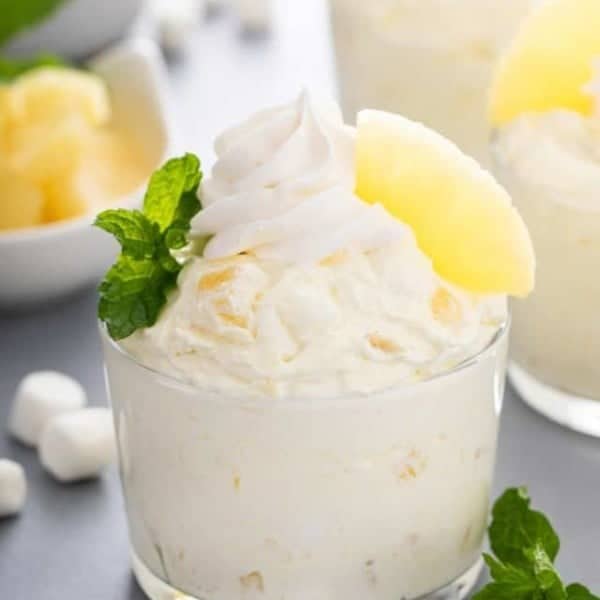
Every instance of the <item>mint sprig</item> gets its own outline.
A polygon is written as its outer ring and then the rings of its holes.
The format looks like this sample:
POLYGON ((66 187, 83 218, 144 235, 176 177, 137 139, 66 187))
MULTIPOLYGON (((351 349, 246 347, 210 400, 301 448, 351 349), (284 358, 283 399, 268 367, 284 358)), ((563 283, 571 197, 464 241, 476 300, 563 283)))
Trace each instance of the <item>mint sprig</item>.
POLYGON ((495 504, 492 513, 493 520, 489 529, 490 545, 495 556, 485 554, 484 558, 489 570, 492 581, 474 596, 472 600, 600 600, 581 584, 572 584, 566 587, 554 565, 560 546, 559 539, 550 522, 545 515, 530 508, 530 499, 526 489, 522 487, 507 489, 495 504))
POLYGON ((559 538, 545 515, 530 508, 530 499, 526 489, 522 487, 509 489, 496 501, 492 511, 493 520, 489 532, 491 548, 495 555, 502 561, 516 566, 527 567, 531 562, 524 551, 535 547, 539 544, 545 551, 553 562, 558 554, 560 546, 559 538))
POLYGON ((584 586, 580 584, 572 584, 566 587, 568 600, 598 600, 598 597, 594 595, 584 586))
POLYGON ((94 224, 114 236, 121 245, 121 252, 115 264, 109 269, 99 287, 100 297, 98 315, 101 320, 106 323, 109 334, 115 340, 126 338, 138 329, 151 326, 156 323, 161 310, 167 302, 168 293, 176 286, 177 277, 183 266, 173 255, 171 251, 183 248, 187 243, 191 220, 201 207, 196 193, 202 177, 199 159, 192 153, 170 160, 152 175, 144 200, 143 210, 110 209, 98 214, 94 224))

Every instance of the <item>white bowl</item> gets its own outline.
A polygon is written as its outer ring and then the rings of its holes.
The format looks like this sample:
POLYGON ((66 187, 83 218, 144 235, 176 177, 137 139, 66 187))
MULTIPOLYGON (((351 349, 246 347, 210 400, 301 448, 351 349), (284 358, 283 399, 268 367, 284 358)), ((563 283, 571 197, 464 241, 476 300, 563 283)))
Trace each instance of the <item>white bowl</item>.
POLYGON ((145 4, 145 0, 105 0, 101 2, 97 0, 70 0, 60 6, 49 18, 34 26, 23 31, 10 41, 2 51, 14 56, 27 56, 42 51, 55 53, 72 58, 89 56, 119 39, 125 34, 145 4))
MULTIPOLYGON (((118 247, 109 235, 93 227, 94 213, 81 217, 55 223, 0 233, 0 308, 17 309, 28 305, 51 301, 74 292, 99 280, 116 255, 118 247)), ((149 40, 135 40, 105 52, 91 63, 91 68, 105 79, 110 89, 115 124, 126 129, 140 145, 148 150, 153 165, 157 167, 174 151, 174 141, 166 95, 167 81, 163 63, 157 47, 149 40)), ((132 207, 140 205, 146 185, 145 181, 142 187, 112 206, 132 207)))

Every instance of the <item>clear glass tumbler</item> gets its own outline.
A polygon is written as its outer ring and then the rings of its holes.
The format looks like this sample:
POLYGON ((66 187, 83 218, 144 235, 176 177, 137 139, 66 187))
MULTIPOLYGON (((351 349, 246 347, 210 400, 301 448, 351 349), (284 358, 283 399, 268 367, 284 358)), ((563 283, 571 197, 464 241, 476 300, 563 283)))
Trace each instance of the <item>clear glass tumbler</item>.
POLYGON ((332 23, 342 104, 346 119, 350 122, 361 108, 375 108, 403 114, 436 129, 459 145, 463 151, 473 156, 484 164, 489 164, 488 151, 489 129, 486 116, 487 97, 493 71, 503 50, 517 30, 519 24, 536 0, 330 0, 332 23))
POLYGON ((600 207, 580 207, 570 201, 570 196, 577 196, 577 190, 569 190, 566 184, 559 189, 556 185, 556 173, 545 182, 525 169, 519 169, 504 159, 499 149, 493 146, 495 174, 511 195, 530 232, 536 255, 536 284, 534 292, 525 300, 514 300, 512 304, 511 362, 509 370, 510 379, 522 398, 533 408, 556 422, 578 431, 600 437, 600 320, 597 313, 600 302, 600 281, 596 274, 600 268, 600 207))
POLYGON ((504 384, 508 324, 481 353, 450 371, 429 379, 364 396, 350 396, 328 400, 236 397, 194 387, 141 365, 103 333, 107 385, 113 407, 135 574, 146 594, 154 600, 185 598, 200 600, 344 600, 463 599, 476 580, 481 566, 480 554, 486 526, 504 384))

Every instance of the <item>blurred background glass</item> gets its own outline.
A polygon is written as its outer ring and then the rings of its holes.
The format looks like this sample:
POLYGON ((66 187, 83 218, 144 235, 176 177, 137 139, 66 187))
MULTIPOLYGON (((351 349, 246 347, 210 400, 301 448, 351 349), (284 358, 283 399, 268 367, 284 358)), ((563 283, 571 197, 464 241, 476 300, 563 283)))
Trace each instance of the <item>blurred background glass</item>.
MULTIPOLYGON (((519 160, 510 155, 510 144, 493 146, 495 174, 510 193, 514 203, 528 226, 536 252, 536 287, 528 299, 512 301, 511 359, 510 377, 521 397, 535 409, 551 419, 579 431, 600 437, 600 321, 597 314, 600 301, 600 284, 594 275, 600 264, 600 208, 585 205, 586 196, 596 200, 597 190, 586 188, 586 177, 577 180, 569 169, 540 173, 540 168, 531 168, 524 156, 519 160)), ((569 158, 571 143, 564 139, 564 158, 566 168, 568 160, 587 160, 585 148, 577 149, 573 157, 569 158)), ((539 132, 538 145, 552 144, 539 132)), ((539 159, 544 166, 544 150, 539 159)), ((551 157, 552 151, 546 151, 546 155, 551 157)))
POLYGON ((357 110, 368 107, 401 113, 436 129, 459 145, 461 149, 484 163, 488 163, 488 128, 486 114, 487 95, 493 69, 502 51, 536 0, 370 0, 330 0, 331 13, 342 105, 347 120, 352 121, 357 110))

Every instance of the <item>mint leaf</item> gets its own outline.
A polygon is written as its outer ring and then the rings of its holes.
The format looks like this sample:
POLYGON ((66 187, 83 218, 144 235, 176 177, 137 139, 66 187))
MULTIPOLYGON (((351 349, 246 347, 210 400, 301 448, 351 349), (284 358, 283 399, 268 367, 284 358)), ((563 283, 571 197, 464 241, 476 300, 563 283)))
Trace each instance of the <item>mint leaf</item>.
POLYGON ((167 229, 165 233, 165 239, 167 246, 171 249, 180 249, 188 244, 187 236, 190 230, 190 223, 192 218, 200 210, 201 206, 196 194, 197 184, 193 191, 187 191, 183 194, 172 223, 167 229))
POLYGON ((511 582, 495 582, 487 585, 480 591, 473 595, 472 600, 538 600, 541 598, 535 595, 537 592, 528 588, 521 590, 511 582))
POLYGON ((66 0, 0 0, 0 46, 4 45, 12 36, 27 28, 40 22, 51 15, 66 0))
POLYGON ((200 203, 195 195, 202 176, 199 160, 193 155, 187 154, 180 158, 171 159, 152 176, 145 198, 143 211, 118 209, 105 210, 96 217, 95 225, 114 236, 121 245, 121 252, 116 262, 106 274, 99 288, 100 298, 98 313, 100 319, 106 323, 109 334, 114 340, 127 337, 137 330, 155 324, 171 290, 176 286, 177 277, 183 266, 172 254, 170 250, 183 248, 186 244, 191 220, 200 209, 200 203))
POLYGON ((139 259, 153 257, 160 242, 160 233, 157 225, 153 223, 142 213, 136 210, 110 209, 103 212, 97 216, 94 225, 113 235, 121 245, 122 254, 139 259))
POLYGON ((161 169, 152 175, 144 200, 144 214, 152 221, 158 224, 161 232, 166 234, 167 247, 174 249, 182 248, 187 242, 186 236, 189 231, 191 219, 201 208, 197 195, 197 191, 201 177, 199 160, 194 154, 187 154, 182 157, 169 160, 161 169))
POLYGON ((493 580, 474 596, 472 600, 600 600, 581 584, 573 584, 565 588, 564 584, 554 564, 560 546, 559 539, 548 519, 541 513, 530 508, 530 500, 526 488, 509 488, 496 502, 492 511, 493 519, 489 530, 490 544, 496 556, 483 555, 493 580))
POLYGON ((530 568, 523 568, 502 562, 489 555, 484 555, 485 561, 489 568, 491 577, 494 581, 474 596, 473 600, 500 600, 506 598, 506 600, 567 600, 566 591, 559 576, 547 554, 540 544, 533 549, 526 549, 525 552, 531 560, 530 568))
POLYGON ((544 593, 543 597, 549 600, 566 600, 567 596, 563 583, 549 556, 539 540, 533 548, 528 548, 524 550, 524 554, 530 562, 536 580, 540 590, 544 593))
POLYGON ((587 588, 580 584, 572 584, 566 587, 567 596, 568 600, 600 600, 600 597, 596 596, 590 592, 587 588))
POLYGON ((473 596, 473 600, 532 600, 537 597, 538 585, 534 575, 511 565, 505 565, 488 555, 484 555, 484 559, 490 570, 494 583, 489 584, 479 592, 473 596))
POLYGON ((508 489, 495 504, 492 514, 493 521, 489 531, 490 541, 493 552, 502 561, 516 566, 527 567, 532 563, 524 554, 524 549, 533 548, 539 543, 553 562, 560 548, 559 539, 547 518, 542 513, 530 509, 530 499, 526 489, 524 487, 508 489))
POLYGON ((157 262, 151 259, 138 260, 129 256, 121 255, 118 260, 108 272, 100 286, 99 318, 107 324, 109 335, 114 339, 121 339, 127 337, 137 330, 155 323, 162 308, 166 302, 168 292, 176 286, 177 272, 168 272, 157 262))
POLYGON ((41 67, 57 67, 66 65, 65 61, 57 56, 46 54, 42 54, 35 58, 19 60, 11 60, 0 57, 0 82, 7 82, 30 70, 41 67))

